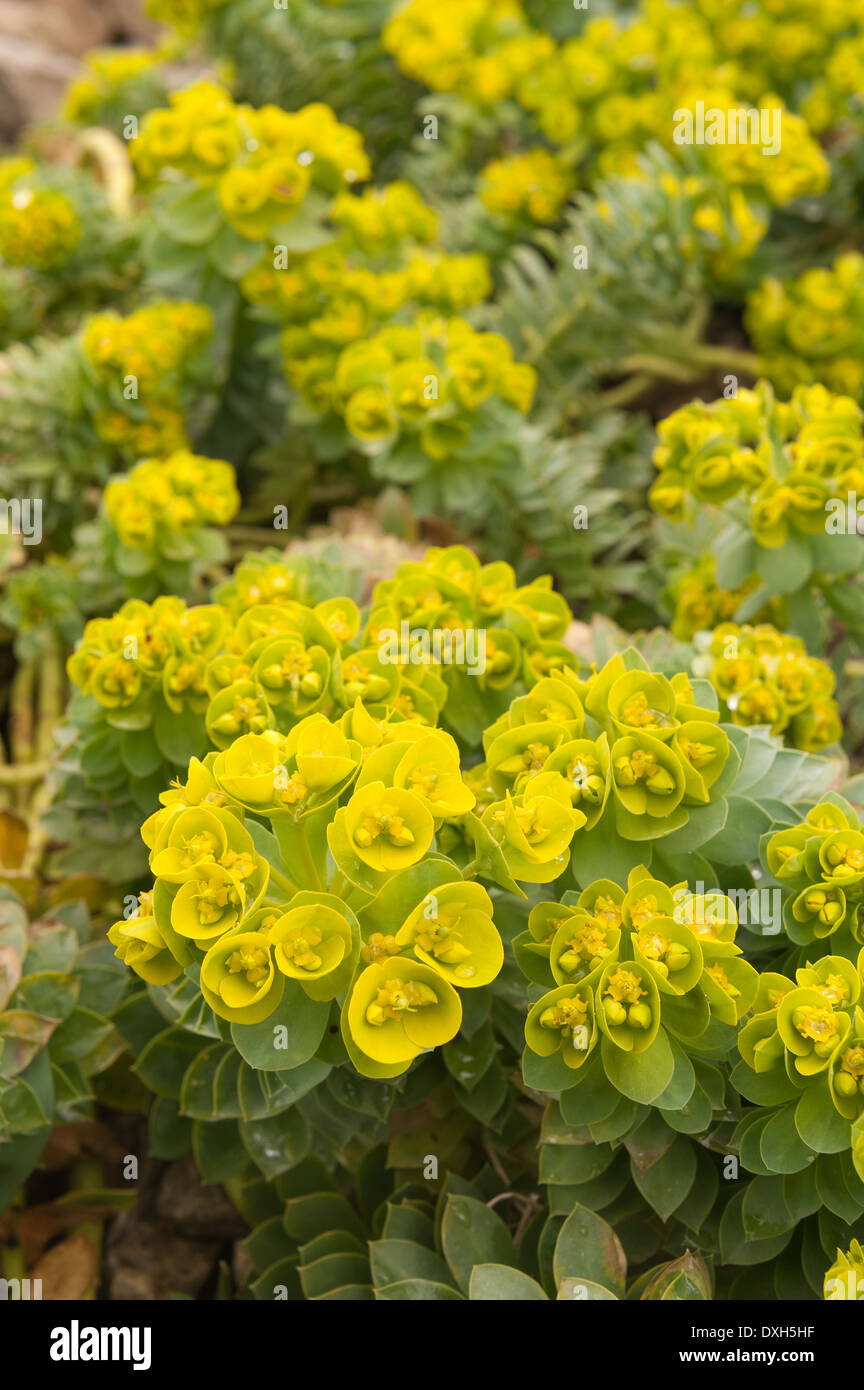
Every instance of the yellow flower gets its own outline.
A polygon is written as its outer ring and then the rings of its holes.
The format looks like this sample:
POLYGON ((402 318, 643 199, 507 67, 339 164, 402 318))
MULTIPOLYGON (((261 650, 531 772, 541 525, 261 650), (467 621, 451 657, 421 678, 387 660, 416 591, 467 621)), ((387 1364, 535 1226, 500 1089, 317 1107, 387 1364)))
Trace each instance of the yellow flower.
POLYGON ((356 1047, 375 1062, 404 1068, 423 1051, 445 1043, 455 1036, 461 1023, 462 1011, 457 991, 435 970, 421 962, 400 957, 368 965, 356 979, 347 1006, 347 1027, 356 1047))

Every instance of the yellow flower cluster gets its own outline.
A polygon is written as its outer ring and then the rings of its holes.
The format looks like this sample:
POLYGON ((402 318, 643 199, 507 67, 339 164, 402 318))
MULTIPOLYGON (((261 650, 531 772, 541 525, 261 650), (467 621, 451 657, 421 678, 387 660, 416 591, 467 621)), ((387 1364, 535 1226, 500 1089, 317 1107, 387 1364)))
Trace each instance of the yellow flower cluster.
POLYGON ((71 82, 66 91, 63 110, 66 120, 75 123, 88 123, 96 118, 105 104, 115 98, 126 85, 142 75, 151 72, 164 55, 158 49, 94 49, 84 58, 84 75, 71 82))
POLYGON ((62 193, 27 186, 26 174, 0 191, 0 258, 9 265, 23 266, 42 271, 56 270, 78 246, 81 236, 81 224, 72 202, 62 193))
POLYGON ((170 25, 182 34, 194 34, 198 29, 205 18, 212 12, 222 8, 231 0, 146 0, 145 9, 148 16, 157 22, 170 25))
POLYGON ((864 4, 859 0, 784 0, 781 5, 772 0, 694 0, 693 9, 712 33, 720 61, 734 72, 734 87, 744 96, 755 99, 762 91, 800 86, 803 79, 818 77, 831 65, 833 54, 846 42, 839 37, 845 33, 855 33, 864 21, 864 4))
MULTIPOLYGON (((351 736, 376 747, 404 723, 435 727, 444 706, 448 722, 460 725, 460 683, 470 669, 479 694, 531 687, 543 673, 576 660, 560 641, 572 617, 565 601, 541 580, 520 588, 510 567, 501 563, 483 567, 469 550, 431 548, 424 561, 401 564, 393 578, 378 584, 366 623, 351 598, 334 598, 312 606, 298 601, 295 571, 265 557, 247 557, 230 582, 217 589, 212 604, 189 608, 178 598, 128 602, 110 619, 91 619, 67 669, 72 683, 128 728, 130 715, 147 724, 163 703, 173 710, 189 707, 203 716, 210 745, 224 747, 243 732, 287 731, 308 714, 320 712, 349 719, 351 736)), ((221 465, 180 456, 187 478, 211 464, 222 486, 215 503, 226 517, 233 492, 221 465)), ((134 509, 124 520, 132 543, 148 535, 147 520, 134 509)))
POLYGON ((187 446, 181 396, 184 374, 212 335, 212 316, 208 308, 193 302, 156 302, 125 317, 104 313, 91 317, 82 337, 83 354, 106 394, 106 405, 94 413, 94 427, 102 440, 139 456, 168 455, 187 446))
POLYGON ((568 894, 564 902, 540 902, 531 910, 527 930, 514 943, 517 959, 530 979, 552 987, 529 1010, 524 1031, 529 1049, 542 1057, 559 1053, 568 1067, 578 1071, 602 1037, 628 1053, 645 1051, 665 1021, 683 999, 703 1016, 703 1029, 710 1016, 733 1026, 748 1011, 758 988, 758 976, 735 943, 738 922, 735 906, 721 891, 692 894, 684 882, 671 886, 652 875, 644 865, 630 871, 626 889, 612 879, 595 879, 578 896, 568 894))
POLYGON ((772 625, 740 626, 728 621, 715 629, 704 646, 704 654, 693 663, 696 674, 707 674, 723 704, 724 717, 741 726, 768 725, 772 734, 786 734, 791 745, 813 753, 841 739, 842 729, 836 702, 831 698, 835 685, 834 673, 825 662, 808 656, 803 639, 779 632, 772 625))
POLYGON ((820 382, 832 391, 861 398, 864 387, 864 256, 855 252, 839 255, 831 268, 812 268, 793 280, 783 282, 773 277, 765 279, 748 298, 747 328, 762 360, 763 369, 778 390, 788 394, 800 383, 820 382))
POLYGON ((776 402, 769 386, 762 381, 754 390, 740 390, 736 398, 688 404, 659 423, 657 431, 660 442, 653 455, 659 474, 649 496, 655 510, 672 520, 684 520, 688 496, 700 504, 718 505, 736 496, 749 502, 751 530, 759 545, 772 549, 784 545, 790 530, 807 536, 826 532, 829 512, 834 505, 845 507, 850 494, 864 495, 864 438, 862 434, 862 411, 851 397, 833 395, 821 385, 797 387, 789 403, 776 402), (775 449, 774 438, 782 442, 782 449, 775 449))
POLYGON ((138 463, 126 477, 107 482, 103 496, 107 517, 123 544, 134 549, 162 549, 175 535, 187 535, 206 525, 226 525, 238 511, 240 500, 233 467, 227 462, 194 455, 183 449, 163 459, 149 459, 138 463))
POLYGON ((453 313, 485 300, 492 288, 487 258, 481 254, 449 255, 428 244, 437 236, 437 217, 409 184, 395 183, 357 195, 346 193, 334 199, 329 218, 341 229, 335 241, 313 251, 288 255, 278 269, 269 259, 243 276, 240 288, 251 303, 264 306, 284 324, 281 342, 288 378, 314 409, 326 409, 331 402, 339 353, 371 335, 397 314, 411 307, 453 313), (382 255, 393 262, 392 268, 381 268, 382 255))
POLYGON ((520 80, 534 68, 550 61, 556 49, 552 38, 532 31, 519 0, 443 0, 432 7, 419 0, 412 0, 396 12, 382 31, 382 47, 394 55, 403 72, 437 91, 455 91, 483 105, 494 106, 517 91, 520 80))
MULTIPOLYGON (((746 585, 734 591, 721 590, 716 583, 714 558, 710 554, 700 555, 696 564, 677 579, 670 592, 675 614, 669 629, 678 640, 689 641, 698 633, 707 631, 732 618, 741 603, 753 590, 758 582, 755 577, 746 585)), ((772 614, 782 624, 783 616, 782 600, 773 600, 758 615, 758 621, 767 621, 772 614)))
MULTIPOLYGON (((469 443, 475 414, 493 398, 525 414, 530 408, 536 384, 536 374, 530 365, 515 362, 509 342, 498 334, 476 332, 465 320, 420 315, 413 325, 393 324, 372 337, 351 344, 338 355, 329 401, 331 409, 342 416, 349 434, 360 443, 378 448, 393 442, 401 433, 415 433, 423 453, 435 460, 447 459, 469 443)), ((300 391, 306 390, 307 369, 287 362, 288 381, 300 391)), ((315 408, 323 407, 319 386, 315 408)))
POLYGON ((141 178, 155 181, 164 169, 179 171, 202 185, 215 188, 224 218, 242 237, 258 240, 296 214, 314 184, 331 194, 371 176, 360 133, 338 122, 330 106, 316 102, 291 114, 272 104, 258 109, 234 102, 227 90, 212 83, 201 82, 171 95, 169 107, 148 112, 131 152, 141 178))
MULTIPOLYGON (((801 0, 797 17, 787 26, 773 6, 718 19, 713 0, 695 7, 670 6, 666 0, 646 0, 632 19, 592 18, 579 36, 560 44, 531 27, 520 4, 486 0, 427 7, 424 0, 412 0, 386 25, 382 40, 404 72, 440 92, 453 92, 490 108, 510 96, 534 115, 544 136, 557 146, 578 140, 597 152, 598 174, 631 174, 637 170, 636 156, 653 139, 672 150, 672 113, 698 98, 723 109, 757 101, 762 107, 780 103, 770 94, 794 70, 802 39, 815 27, 826 54, 832 49, 827 36, 853 27, 856 17, 840 4, 824 32, 821 17, 809 19, 814 5, 801 0)), ((772 203, 784 203, 804 192, 817 192, 826 185, 826 164, 802 120, 784 112, 782 151, 766 159, 755 146, 712 146, 711 164, 730 186, 760 187, 772 203)))
MULTIPOLYGON (((860 32, 860 18, 858 32, 837 41, 828 53, 821 73, 802 102, 802 114, 813 130, 821 134, 845 122, 851 122, 860 127, 861 115, 861 94, 864 89, 864 33, 860 32)), ((821 24, 815 32, 825 34, 821 24)))
POLYGON ((859 1240, 853 1239, 847 1252, 837 1249, 834 1263, 826 1273, 823 1285, 823 1298, 827 1301, 864 1301, 864 1250, 859 1240))
POLYGON ((340 1004, 342 1040, 355 1069, 375 1078, 400 1075, 420 1053, 450 1040, 459 1029, 463 1012, 458 989, 483 987, 496 977, 503 963, 503 945, 492 919, 493 902, 481 884, 463 879, 458 865, 437 854, 420 877, 410 871, 427 859, 437 833, 449 819, 470 816, 475 797, 462 778, 458 747, 449 735, 402 723, 386 746, 363 746, 346 727, 317 714, 302 719, 289 736, 246 734, 202 762, 192 757, 186 781, 161 795, 162 807, 141 827, 155 881, 153 889, 140 896, 137 913, 108 929, 116 954, 152 986, 166 984, 199 961, 202 998, 217 1016, 239 1026, 233 1036, 242 1053, 242 1028, 279 1014, 289 1031, 305 1027, 320 1039, 329 1018, 331 1000, 340 1004), (278 852, 264 859, 244 822, 248 810, 272 820, 278 852))
POLYGON ((342 192, 334 199, 330 212, 331 220, 342 228, 346 242, 362 251, 380 255, 383 248, 398 246, 404 239, 427 244, 438 236, 438 218, 434 210, 426 205, 414 187, 405 181, 394 181, 380 188, 368 188, 358 195, 342 192))
POLYGON ((550 224, 556 220, 572 186, 572 180, 560 160, 544 149, 540 148, 523 153, 507 156, 489 164, 481 172, 478 191, 481 201, 492 212, 510 217, 523 217, 539 224, 550 224))
POLYGON ((849 804, 831 799, 812 807, 800 823, 778 832, 769 839, 765 853, 767 868, 791 897, 784 911, 784 922, 792 941, 803 944, 839 933, 849 941, 861 942, 864 922, 864 841, 857 811, 849 804))

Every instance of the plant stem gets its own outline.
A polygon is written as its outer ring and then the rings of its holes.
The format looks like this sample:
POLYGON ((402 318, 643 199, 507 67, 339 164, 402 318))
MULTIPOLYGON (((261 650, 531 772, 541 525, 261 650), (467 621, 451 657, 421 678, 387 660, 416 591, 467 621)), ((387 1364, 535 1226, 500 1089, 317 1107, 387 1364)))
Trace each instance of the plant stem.
POLYGON ((647 373, 635 373, 617 385, 600 393, 600 399, 605 410, 627 405, 649 388, 653 383, 654 378, 647 373))
MULTIPOLYGON (((33 662, 26 662, 20 665, 13 678, 10 697, 9 731, 10 757, 12 764, 31 764, 33 756, 34 722, 34 709, 33 705, 35 678, 35 668, 33 662)), ((12 796, 12 804, 15 809, 26 810, 27 797, 20 779, 14 779, 17 784, 12 796)))
POLYGON ((302 823, 298 822, 296 828, 298 842, 305 867, 313 888, 320 891, 323 889, 320 880, 302 823))
POLYGON ((53 641, 43 655, 39 668, 38 695, 38 718, 35 749, 38 758, 49 758, 53 748, 53 734, 55 725, 62 715, 65 692, 65 679, 61 651, 53 641))
POLYGON ((52 766, 50 760, 46 759, 39 762, 6 766, 0 765, 0 785, 14 786, 38 781, 44 777, 52 766))

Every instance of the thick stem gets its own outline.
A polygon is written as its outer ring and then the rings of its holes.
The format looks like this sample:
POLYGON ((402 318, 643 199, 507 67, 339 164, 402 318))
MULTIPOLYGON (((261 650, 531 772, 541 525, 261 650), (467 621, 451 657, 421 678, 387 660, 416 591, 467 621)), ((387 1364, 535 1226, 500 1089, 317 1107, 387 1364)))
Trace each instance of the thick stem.
POLYGON ((52 642, 40 661, 38 691, 38 719, 35 750, 38 759, 50 758, 54 744, 54 727, 62 715, 65 695, 65 677, 61 652, 56 642, 52 642))
MULTIPOLYGON (((28 766, 33 760, 34 726, 34 703, 35 667, 31 661, 20 665, 12 681, 9 720, 9 747, 11 763, 28 766)), ((30 779, 15 779, 17 784, 12 794, 12 804, 15 809, 25 811, 29 797, 23 784, 30 779)))
POLYGON ((297 839, 304 865, 312 888, 321 891, 322 887, 320 880, 302 823, 296 823, 297 839))

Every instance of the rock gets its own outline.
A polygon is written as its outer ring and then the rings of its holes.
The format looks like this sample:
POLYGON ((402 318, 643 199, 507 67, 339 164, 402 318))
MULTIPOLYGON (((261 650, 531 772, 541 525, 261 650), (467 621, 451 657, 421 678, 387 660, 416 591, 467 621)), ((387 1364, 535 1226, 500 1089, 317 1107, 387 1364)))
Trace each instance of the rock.
POLYGON ((155 1215, 171 1222, 178 1231, 190 1236, 202 1234, 220 1239, 232 1239, 244 1236, 248 1231, 248 1225, 219 1187, 215 1185, 202 1186, 192 1154, 169 1165, 162 1178, 155 1203, 155 1215))
POLYGON ((50 117, 56 110, 68 82, 79 73, 81 58, 89 49, 114 43, 150 42, 156 30, 143 14, 142 0, 0 0, 0 134, 11 140, 24 125, 50 117))
POLYGON ((104 1270, 106 1283, 105 1296, 110 1300, 163 1301, 178 1293, 195 1298, 211 1275, 221 1247, 220 1239, 190 1239, 176 1232, 167 1221, 146 1219, 133 1210, 120 1215, 113 1223, 106 1250, 104 1270))

